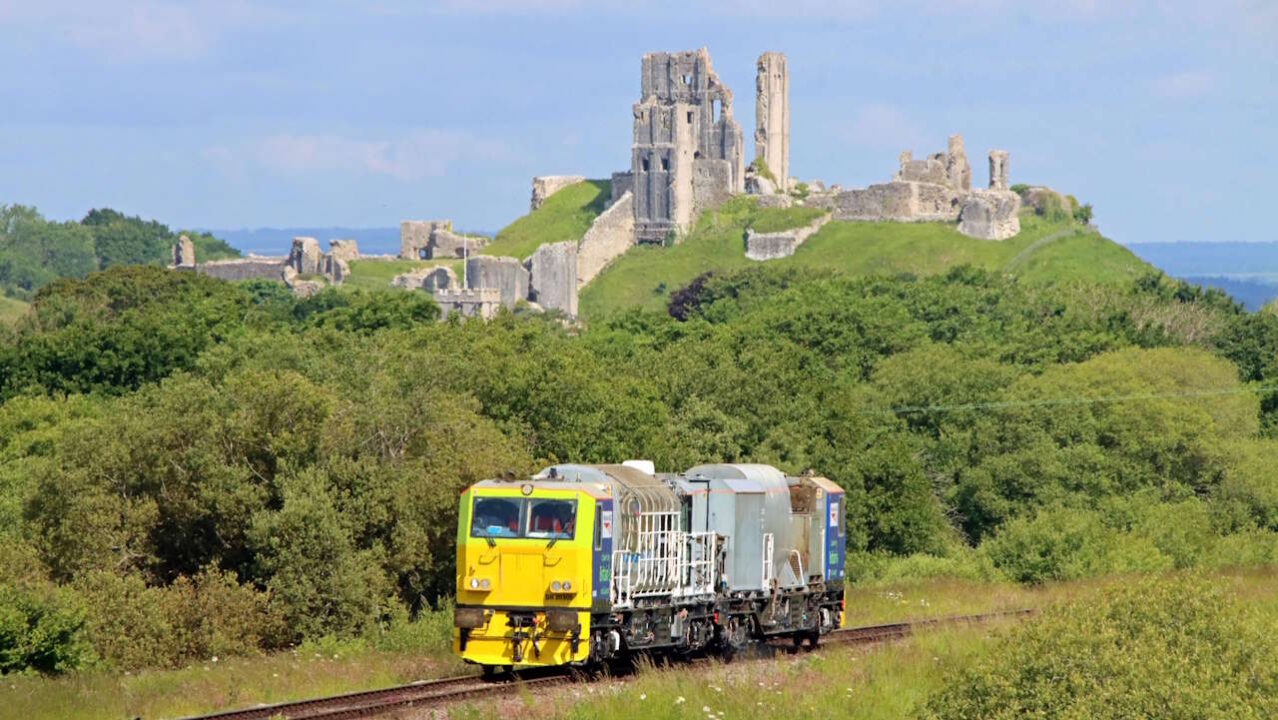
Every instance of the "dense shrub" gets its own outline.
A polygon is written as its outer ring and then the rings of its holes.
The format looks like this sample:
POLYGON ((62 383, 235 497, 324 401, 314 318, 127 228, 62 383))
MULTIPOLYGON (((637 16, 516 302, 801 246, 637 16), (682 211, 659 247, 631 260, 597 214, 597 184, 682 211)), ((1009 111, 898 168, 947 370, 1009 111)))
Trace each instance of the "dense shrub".
POLYGON ((81 600, 68 590, 45 585, 36 588, 20 587, 6 580, 0 583, 0 674, 30 670, 48 673, 61 672, 78 668, 92 661, 92 651, 84 636, 85 612, 81 600))
POLYGON ((1102 596, 1052 608, 1012 632, 976 663, 952 670, 942 689, 919 714, 923 718, 988 718, 1058 717, 1081 718, 1266 718, 1278 714, 1278 644, 1273 640, 1271 619, 1233 599, 1226 590, 1194 577, 1174 577, 1160 580, 1133 580, 1131 585, 1106 591, 1102 596))

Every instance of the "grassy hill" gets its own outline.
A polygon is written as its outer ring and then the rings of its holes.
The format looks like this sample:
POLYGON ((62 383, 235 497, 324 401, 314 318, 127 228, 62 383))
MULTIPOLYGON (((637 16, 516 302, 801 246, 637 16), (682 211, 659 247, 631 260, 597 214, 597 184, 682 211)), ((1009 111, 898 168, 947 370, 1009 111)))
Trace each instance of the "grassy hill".
POLYGON ((588 180, 567 187, 551 195, 540 208, 516 220, 499 232, 494 239, 481 253, 486 255, 525 258, 543 244, 571 240, 580 240, 598 215, 602 212, 611 195, 610 180, 588 180))
POLYGON ((25 313, 29 306, 27 303, 14 299, 0 296, 0 323, 10 323, 15 321, 25 313))
MULTIPOLYGON (((909 273, 928 276, 962 264, 1003 272, 1036 283, 1082 278, 1107 283, 1134 277, 1150 267, 1126 249, 1081 226, 1068 222, 1052 223, 1027 212, 1021 217, 1022 231, 1015 238, 999 242, 964 237, 949 223, 830 222, 798 249, 794 256, 768 262, 775 264, 841 271, 856 275, 909 273)), ((659 310, 671 293, 706 271, 725 272, 756 265, 745 257, 743 235, 747 227, 771 231, 802 224, 809 219, 802 209, 758 209, 752 199, 739 197, 714 212, 705 213, 681 244, 665 248, 637 245, 612 264, 584 289, 579 302, 582 317, 601 317, 636 305, 659 310)))

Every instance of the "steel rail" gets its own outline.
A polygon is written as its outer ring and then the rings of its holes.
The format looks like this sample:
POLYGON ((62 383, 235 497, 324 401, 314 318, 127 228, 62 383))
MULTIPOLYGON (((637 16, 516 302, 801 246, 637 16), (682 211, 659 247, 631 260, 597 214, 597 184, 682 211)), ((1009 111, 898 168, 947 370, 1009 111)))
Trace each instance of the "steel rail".
MULTIPOLYGON (((462 701, 499 696, 523 688, 530 689, 588 681, 586 676, 558 667, 528 669, 488 678, 477 675, 457 676, 374 690, 348 693, 305 700, 279 703, 188 717, 182 720, 267 720, 273 718, 286 718, 290 720, 354 720, 377 716, 397 709, 441 707, 462 701)), ((886 624, 837 629, 820 638, 821 645, 870 644, 903 638, 920 629, 949 625, 982 623, 1001 618, 1024 617, 1034 610, 1017 610, 945 617, 886 624)))

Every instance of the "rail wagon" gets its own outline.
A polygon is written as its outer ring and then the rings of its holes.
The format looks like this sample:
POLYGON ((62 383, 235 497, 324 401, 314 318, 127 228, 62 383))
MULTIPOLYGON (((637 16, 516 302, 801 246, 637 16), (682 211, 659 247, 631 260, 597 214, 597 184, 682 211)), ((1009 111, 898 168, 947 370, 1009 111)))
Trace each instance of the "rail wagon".
POLYGON ((596 664, 633 653, 734 652, 754 641, 776 636, 816 644, 820 635, 840 626, 843 607, 845 518, 844 491, 827 479, 813 475, 789 476, 770 466, 750 464, 700 465, 681 473, 657 474, 649 462, 632 461, 619 465, 556 464, 525 480, 484 480, 463 492, 459 516, 454 650, 465 660, 489 669, 519 665, 596 664))

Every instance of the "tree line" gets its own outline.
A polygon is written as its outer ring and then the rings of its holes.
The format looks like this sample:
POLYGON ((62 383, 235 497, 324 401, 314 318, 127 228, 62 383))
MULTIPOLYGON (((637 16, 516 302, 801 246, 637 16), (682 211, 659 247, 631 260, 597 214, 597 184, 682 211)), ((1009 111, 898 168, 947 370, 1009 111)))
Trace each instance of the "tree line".
POLYGON ((124 267, 51 283, 35 295, 30 315, 0 340, 0 578, 0 669, 55 672, 98 663, 123 668, 176 664, 207 655, 268 650, 323 636, 372 637, 394 631, 452 595, 457 492, 477 480, 557 462, 609 462, 646 457, 669 471, 718 460, 772 463, 793 474, 812 467, 847 489, 850 566, 857 582, 933 574, 1038 582, 1119 571, 1267 562, 1278 558, 1278 492, 1265 474, 1278 456, 1273 434, 1278 411, 1278 316, 1246 313, 1226 296, 1153 275, 1121 288, 1078 284, 1038 287, 964 267, 936 277, 852 277, 766 267, 700 279, 673 296, 668 313, 630 311, 579 329, 545 317, 504 314, 491 322, 442 322, 426 294, 328 291, 300 300, 270 282, 229 283, 152 267, 124 267))

